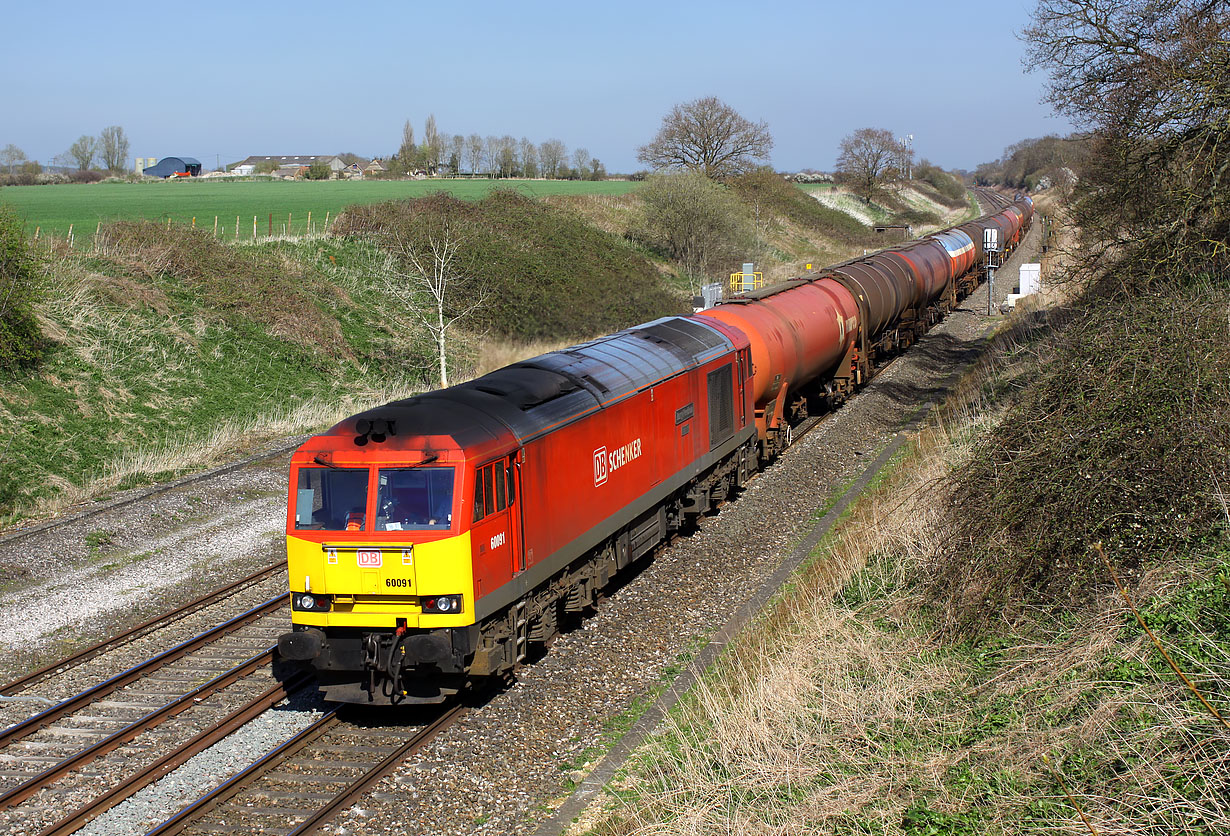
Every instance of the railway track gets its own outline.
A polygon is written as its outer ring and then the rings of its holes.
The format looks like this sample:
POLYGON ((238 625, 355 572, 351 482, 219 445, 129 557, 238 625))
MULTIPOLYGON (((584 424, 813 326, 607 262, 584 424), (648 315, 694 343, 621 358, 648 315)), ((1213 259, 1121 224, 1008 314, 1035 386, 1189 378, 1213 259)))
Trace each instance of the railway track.
POLYGON ((179 752, 196 729, 214 727, 234 719, 233 703, 285 698, 285 685, 270 691, 271 669, 277 635, 287 627, 287 597, 280 595, 0 731, 0 821, 43 824, 77 796, 129 783, 161 751, 179 752))
POLYGON ((310 833, 359 800, 372 787, 468 711, 468 706, 458 703, 444 709, 432 708, 424 722, 407 721, 405 725, 373 724, 348 720, 336 709, 160 825, 150 830, 147 836, 170 836, 182 833, 276 833, 297 836, 310 833))
POLYGON ((189 616, 225 599, 249 586, 257 584, 271 577, 284 569, 284 562, 279 562, 265 567, 222 587, 216 589, 171 610, 132 627, 114 636, 105 638, 64 658, 33 671, 0 687, 0 696, 14 696, 30 689, 44 681, 92 659, 120 648, 153 631, 189 616))

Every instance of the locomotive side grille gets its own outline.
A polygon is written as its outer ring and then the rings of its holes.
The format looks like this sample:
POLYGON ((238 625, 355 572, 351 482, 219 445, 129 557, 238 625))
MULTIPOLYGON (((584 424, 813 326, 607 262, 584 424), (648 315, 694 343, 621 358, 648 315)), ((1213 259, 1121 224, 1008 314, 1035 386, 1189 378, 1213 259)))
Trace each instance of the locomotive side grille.
POLYGON ((707 376, 711 450, 730 438, 734 431, 732 364, 727 364, 711 372, 707 376))

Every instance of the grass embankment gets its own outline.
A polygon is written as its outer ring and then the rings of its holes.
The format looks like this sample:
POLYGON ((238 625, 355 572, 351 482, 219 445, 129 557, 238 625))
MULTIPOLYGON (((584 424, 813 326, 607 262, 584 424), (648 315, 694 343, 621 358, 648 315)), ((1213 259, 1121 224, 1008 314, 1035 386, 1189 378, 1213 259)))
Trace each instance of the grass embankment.
POLYGON ((1230 831, 1230 730, 1200 699, 1230 719, 1230 345, 1228 287, 1197 283, 1154 288, 1130 298, 1090 293, 1065 309, 1016 317, 985 362, 878 492, 864 499, 793 585, 691 695, 620 780, 607 814, 584 828, 593 833, 717 833, 963 834, 1061 832, 1215 834, 1230 831), (1094 544, 1098 542, 1151 630, 1184 675, 1176 674, 1120 595, 1094 544))
MULTIPOLYGON (((43 261, 33 307, 46 340, 40 365, 6 377, 0 390, 0 524, 51 512, 69 502, 168 477, 236 454, 257 441, 326 426, 363 405, 386 401, 432 384, 436 368, 431 341, 416 317, 389 292, 389 254, 371 239, 336 236, 235 245, 218 242, 206 231, 149 223, 122 223, 105 226, 96 251, 40 250, 43 261)), ((494 303, 463 339, 452 340, 454 377, 553 346, 524 344, 539 338, 573 341, 681 310, 682 300, 660 286, 659 273, 640 256, 574 216, 507 192, 464 206, 483 235, 468 241, 470 261, 482 265, 494 303), (503 352, 496 361, 485 357, 487 345, 503 352)), ((428 212, 437 210, 443 197, 422 202, 428 212)))
POLYGON ((145 220, 190 225, 194 218, 197 226, 213 231, 214 219, 218 218, 218 235, 226 239, 252 240, 254 216, 258 238, 269 235, 271 214, 273 235, 308 233, 308 213, 314 231, 322 231, 327 214, 333 219, 348 206, 419 197, 442 191, 463 199, 478 200, 496 190, 514 190, 530 196, 561 195, 620 195, 640 187, 638 183, 623 181, 475 180, 468 179, 317 181, 240 180, 174 178, 166 181, 129 183, 115 182, 45 186, 16 186, 0 189, 0 203, 8 204, 25 219, 30 236, 39 228, 42 234, 65 238, 72 224, 76 241, 89 243, 99 223, 126 220, 145 220))
MULTIPOLYGON (((387 244, 425 217, 453 216, 467 227, 460 262, 470 283, 462 282, 449 307, 464 306, 469 290, 484 289, 487 300, 460 332, 450 335, 453 380, 577 340, 686 309, 689 281, 667 255, 644 243, 644 216, 635 194, 616 194, 635 185, 533 182, 524 187, 591 193, 537 200, 503 190, 471 202, 441 195, 356 208, 338 223, 336 235, 226 243, 213 237, 212 224, 119 223, 103 225, 99 241, 68 248, 44 237, 41 287, 22 303, 36 312, 45 340, 24 341, 28 359, 12 363, 0 395, 0 434, 5 466, 0 472, 0 525, 52 511, 70 502, 191 470, 239 452, 258 440, 323 426, 366 403, 388 399, 434 381, 433 346, 422 324, 388 284, 407 272, 387 244)), ((876 245, 872 232, 773 175, 759 171, 727 186, 736 197, 729 225, 752 230, 753 252, 724 255, 731 271, 751 257, 770 279, 799 274, 807 261, 822 266, 876 245)), ((415 182, 106 184, 80 187, 28 187, 51 199, 83 193, 92 202, 90 233, 109 193, 134 201, 124 212, 188 220, 195 207, 158 209, 159 195, 181 202, 193 195, 333 195, 339 202, 440 187, 440 181, 415 182)), ((22 246, 37 216, 4 227, 22 246)), ((457 182, 475 194, 491 187, 491 182, 457 182)), ((5 188, 4 197, 26 192, 5 188)))
POLYGON ((456 270, 485 292, 485 302, 474 314, 473 327, 518 340, 565 339, 580 340, 664 315, 691 312, 684 299, 663 290, 661 273, 620 238, 589 225, 572 213, 555 209, 513 192, 499 191, 478 202, 467 202, 441 194, 410 202, 399 201, 352 208, 334 230, 337 235, 367 236, 386 243, 395 256, 403 246, 423 248, 444 233, 434 220, 447 217, 461 245, 456 270))
POLYGON ((958 181, 938 169, 933 175, 950 190, 960 193, 955 198, 941 192, 924 180, 916 180, 901 189, 887 192, 870 204, 840 188, 805 185, 794 188, 790 201, 795 207, 789 211, 783 206, 779 211, 799 226, 804 244, 819 243, 820 258, 816 262, 817 267, 861 255, 865 251, 894 246, 897 242, 875 233, 872 227, 884 223, 910 226, 915 238, 977 218, 981 213, 977 204, 958 181), (807 197, 801 202, 800 193, 807 197))

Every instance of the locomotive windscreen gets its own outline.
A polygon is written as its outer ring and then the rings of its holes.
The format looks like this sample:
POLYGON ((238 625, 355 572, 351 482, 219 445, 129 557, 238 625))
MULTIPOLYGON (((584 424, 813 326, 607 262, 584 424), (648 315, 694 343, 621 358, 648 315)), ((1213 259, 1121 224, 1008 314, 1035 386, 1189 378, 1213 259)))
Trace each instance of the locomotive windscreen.
POLYGON ((451 526, 454 474, 454 467, 434 467, 414 469, 381 468, 378 473, 377 514, 374 527, 376 531, 429 530, 447 529, 451 526))
POLYGON ((298 471, 295 516, 295 528, 299 530, 309 529, 339 531, 363 529, 366 513, 368 469, 356 469, 300 467, 298 471))

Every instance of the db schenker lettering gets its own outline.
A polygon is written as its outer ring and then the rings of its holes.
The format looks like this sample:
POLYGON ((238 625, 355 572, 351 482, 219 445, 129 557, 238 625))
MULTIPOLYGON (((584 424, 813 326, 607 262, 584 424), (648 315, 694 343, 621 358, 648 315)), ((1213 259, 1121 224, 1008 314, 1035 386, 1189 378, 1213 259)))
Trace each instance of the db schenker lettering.
POLYGON ((610 452, 608 456, 610 470, 614 471, 640 457, 642 453, 642 443, 640 438, 638 438, 610 452))

